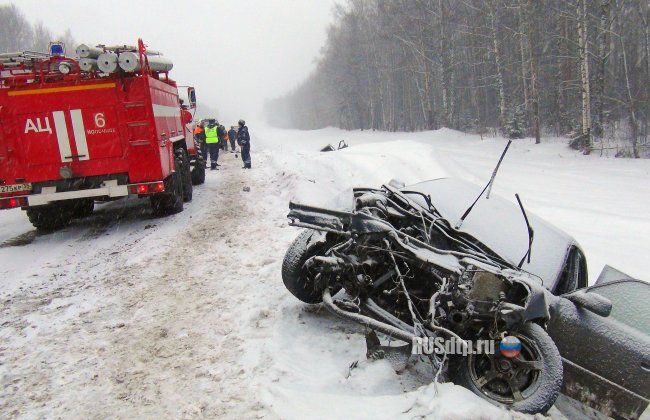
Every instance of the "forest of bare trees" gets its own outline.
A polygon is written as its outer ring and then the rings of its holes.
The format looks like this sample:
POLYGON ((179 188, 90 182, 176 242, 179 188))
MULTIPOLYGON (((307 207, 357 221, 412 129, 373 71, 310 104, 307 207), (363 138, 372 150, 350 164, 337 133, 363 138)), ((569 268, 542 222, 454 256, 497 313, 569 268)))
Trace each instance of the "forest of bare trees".
POLYGON ((650 0, 348 0, 346 4, 335 8, 335 23, 330 27, 315 72, 292 92, 268 102, 266 108, 269 119, 278 126, 310 129, 332 126, 348 129, 367 129, 391 131, 416 131, 446 127, 474 133, 500 133, 511 138, 534 137, 539 144, 541 136, 569 136, 574 146, 587 153, 602 148, 604 143, 624 143, 626 155, 637 157, 645 154, 650 120, 650 0))
POLYGON ((24 51, 47 52, 51 41, 64 41, 68 47, 74 49, 76 45, 69 29, 55 35, 41 21, 31 24, 17 6, 10 4, 8 5, 0 5, 0 53, 24 51))

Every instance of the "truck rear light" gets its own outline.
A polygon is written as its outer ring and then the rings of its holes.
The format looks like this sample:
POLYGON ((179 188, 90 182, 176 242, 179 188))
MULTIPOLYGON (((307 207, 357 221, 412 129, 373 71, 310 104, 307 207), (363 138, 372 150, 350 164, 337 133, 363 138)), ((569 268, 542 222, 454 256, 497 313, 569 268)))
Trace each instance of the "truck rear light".
POLYGON ((161 192, 165 192, 164 182, 155 182, 153 183, 133 184, 129 186, 129 193, 134 194, 141 195, 161 192))
POLYGON ((21 206, 25 206, 28 204, 27 199, 26 197, 14 197, 6 199, 1 199, 0 202, 0 209, 4 209, 15 208, 21 206))

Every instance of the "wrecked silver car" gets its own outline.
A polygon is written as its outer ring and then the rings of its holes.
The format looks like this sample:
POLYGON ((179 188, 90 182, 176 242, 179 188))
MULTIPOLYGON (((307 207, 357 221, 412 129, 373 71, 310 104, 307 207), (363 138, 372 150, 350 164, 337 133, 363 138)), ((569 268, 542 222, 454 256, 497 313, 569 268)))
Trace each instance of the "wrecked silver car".
MULTIPOLYGON (((312 304, 321 302, 335 314, 362 324, 373 331, 366 339, 369 358, 377 358, 397 348, 381 345, 374 331, 406 343, 403 347, 409 352, 425 343, 437 340, 456 340, 467 346, 462 353, 432 352, 426 356, 438 373, 444 371, 449 379, 493 403, 527 413, 546 412, 562 392, 611 415, 638 416, 647 405, 647 399, 608 381, 607 368, 598 370, 602 384, 598 387, 575 362, 582 360, 577 346, 586 331, 593 335, 605 333, 592 318, 608 316, 612 302, 593 291, 587 295, 587 264, 583 251, 573 238, 536 216, 526 212, 518 196, 519 207, 498 196, 482 197, 486 190, 462 180, 443 178, 405 187, 394 183, 377 188, 355 188, 346 209, 330 209, 290 203, 290 225, 306 228, 291 245, 284 259, 282 277, 288 290, 301 301, 312 304), (476 347, 487 340, 496 343, 492 353, 476 347), (591 319, 591 328, 581 328, 581 321, 591 319), (612 386, 625 396, 612 398, 612 386), (346 292, 339 300, 332 297, 342 289, 346 292), (513 342, 518 351, 510 352, 513 342), (633 408, 623 410, 633 401, 633 408), (595 392, 587 391, 592 384, 595 392), (595 401, 607 401, 599 406, 595 401)), ((646 381, 632 389, 647 389, 646 381)), ((630 382, 639 381, 637 374, 630 382)))
POLYGON ((450 379, 493 403, 527 413, 545 412, 552 406, 561 390, 563 374, 561 357, 556 346, 545 330, 549 317, 549 291, 565 292, 587 284, 586 264, 580 247, 570 237, 534 216, 498 197, 480 198, 486 190, 456 179, 440 179, 409 186, 385 185, 378 189, 354 188, 349 209, 337 210, 290 203, 290 225, 306 228, 290 246, 283 263, 283 281, 288 290, 301 301, 312 304, 323 302, 328 309, 340 316, 361 323, 373 331, 367 339, 369 358, 381 357, 388 348, 380 345, 374 331, 406 343, 405 347, 412 350, 413 344, 438 340, 454 340, 467 346, 462 353, 432 352, 426 356, 436 370, 447 372, 450 379), (487 340, 496 344, 493 353, 474 347, 487 340), (494 226, 497 222, 503 239, 495 238, 483 226, 494 226), (475 203, 464 212, 459 203, 470 203, 478 195, 475 203), (342 288, 347 293, 340 300, 332 298, 342 288), (533 238, 544 245, 532 251, 533 238))

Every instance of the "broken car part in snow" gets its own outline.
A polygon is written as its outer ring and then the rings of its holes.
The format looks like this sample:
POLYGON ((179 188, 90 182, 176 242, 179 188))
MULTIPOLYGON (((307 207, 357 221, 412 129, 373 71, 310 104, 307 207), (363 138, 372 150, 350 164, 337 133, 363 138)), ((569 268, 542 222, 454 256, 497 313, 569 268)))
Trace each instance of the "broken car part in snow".
POLYGON ((323 152, 329 152, 343 149, 349 147, 345 140, 341 140, 339 143, 337 148, 336 148, 331 144, 329 144, 321 149, 320 151, 323 152))

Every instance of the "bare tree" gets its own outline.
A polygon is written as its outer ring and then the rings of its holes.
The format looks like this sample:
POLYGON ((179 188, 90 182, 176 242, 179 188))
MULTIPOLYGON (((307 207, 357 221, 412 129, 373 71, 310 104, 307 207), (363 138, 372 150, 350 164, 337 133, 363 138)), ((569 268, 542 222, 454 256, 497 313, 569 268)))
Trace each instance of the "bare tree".
POLYGON ((29 50, 43 52, 47 52, 49 47, 49 43, 53 41, 60 41, 65 42, 68 48, 74 48, 74 39, 69 29, 67 29, 60 35, 55 37, 52 33, 41 21, 31 25, 16 5, 10 4, 8 5, 0 5, 0 53, 5 52, 15 52, 29 50))
POLYGON ((0 6, 0 52, 13 52, 25 49, 32 45, 33 35, 32 27, 17 7, 12 4, 0 6))
POLYGON ((585 154, 590 154, 591 148, 591 116, 589 68, 589 53, 587 29, 587 11, 586 0, 578 0, 576 13, 577 17, 578 29, 577 33, 578 37, 579 55, 582 101, 582 129, 583 149, 585 154))
POLYGON ((647 138, 650 116, 650 0, 578 0, 556 1, 521 0, 349 0, 346 5, 338 7, 315 73, 293 91, 271 102, 267 109, 273 121, 284 121, 300 128, 313 128, 334 125, 347 129, 428 130, 443 126, 476 132, 499 131, 513 138, 524 137, 528 132, 538 144, 549 129, 563 136, 575 131, 585 154, 593 149, 592 139, 601 142, 605 129, 615 141, 628 141, 636 155, 644 152, 638 139, 647 138))
POLYGON ((32 51, 46 52, 48 51, 50 42, 55 41, 54 37, 52 33, 48 28, 44 26, 43 22, 40 21, 33 25, 33 35, 32 44, 30 48, 32 51))
POLYGON ((597 64, 596 68, 597 74, 595 79, 594 94, 594 111, 595 117, 593 123, 593 135, 599 138, 603 136, 604 106, 604 101, 606 70, 609 43, 608 42, 608 36, 610 29, 610 22, 609 18, 610 8, 610 0, 599 0, 600 4, 600 10, 598 31, 597 54, 597 64))

